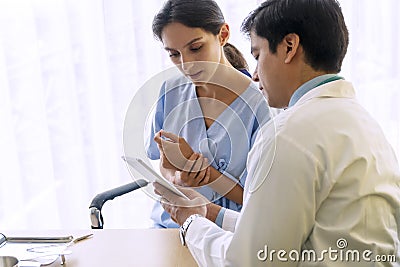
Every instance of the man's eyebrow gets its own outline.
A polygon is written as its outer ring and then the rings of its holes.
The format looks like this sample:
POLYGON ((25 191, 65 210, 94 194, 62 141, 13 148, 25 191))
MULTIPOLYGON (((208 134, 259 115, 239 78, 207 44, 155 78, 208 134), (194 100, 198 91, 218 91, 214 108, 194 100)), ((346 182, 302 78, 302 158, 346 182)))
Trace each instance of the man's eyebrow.
MULTIPOLYGON (((186 44, 183 46, 186 47, 190 45, 195 42, 200 40, 204 38, 202 37, 199 37, 195 38, 190 41, 186 44)), ((175 49, 167 47, 164 47, 164 49, 168 51, 171 50, 175 50, 175 49)))

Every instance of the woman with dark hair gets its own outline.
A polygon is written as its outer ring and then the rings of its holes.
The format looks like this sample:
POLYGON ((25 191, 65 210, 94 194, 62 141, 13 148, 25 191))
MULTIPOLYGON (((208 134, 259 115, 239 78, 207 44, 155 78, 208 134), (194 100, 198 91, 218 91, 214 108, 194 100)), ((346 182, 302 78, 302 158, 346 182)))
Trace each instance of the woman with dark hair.
MULTIPOLYGON (((227 43, 230 33, 221 10, 213 0, 168 0, 153 20, 153 32, 156 38, 162 42, 172 61, 183 74, 178 77, 167 80, 163 84, 146 141, 146 151, 149 158, 153 160, 160 159, 160 171, 163 176, 178 185, 194 187, 212 202, 223 207, 212 216, 217 224, 221 225, 221 218, 229 209, 239 211, 243 201, 243 186, 247 175, 246 166, 247 155, 252 146, 259 127, 269 120, 269 109, 258 88, 248 77, 247 64, 240 52, 233 46, 227 43)), ((151 216, 156 227, 179 227, 163 209, 160 203, 156 203, 151 216)))
POLYGON ((224 46, 224 53, 227 59, 232 66, 236 69, 242 72, 248 76, 251 77, 250 73, 248 72, 249 68, 247 63, 242 53, 233 45, 227 42, 224 46))

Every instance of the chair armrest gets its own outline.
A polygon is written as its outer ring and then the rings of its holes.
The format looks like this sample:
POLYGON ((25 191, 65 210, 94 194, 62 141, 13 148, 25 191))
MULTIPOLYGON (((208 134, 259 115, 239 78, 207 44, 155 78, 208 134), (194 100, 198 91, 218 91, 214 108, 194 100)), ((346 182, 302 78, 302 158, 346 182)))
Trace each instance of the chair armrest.
POLYGON ((104 221, 101 212, 101 210, 105 202, 109 200, 113 200, 116 197, 121 196, 128 193, 140 188, 147 186, 149 182, 143 179, 139 179, 139 180, 117 187, 98 194, 94 197, 89 207, 90 209, 90 214, 92 229, 102 229, 104 225, 104 221))

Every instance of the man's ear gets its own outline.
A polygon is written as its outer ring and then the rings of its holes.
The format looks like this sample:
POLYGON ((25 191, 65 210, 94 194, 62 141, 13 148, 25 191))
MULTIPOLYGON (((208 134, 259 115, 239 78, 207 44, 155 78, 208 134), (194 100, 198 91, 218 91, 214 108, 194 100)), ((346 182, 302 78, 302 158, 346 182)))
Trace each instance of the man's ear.
POLYGON ((230 36, 229 24, 224 23, 221 28, 218 36, 221 46, 223 46, 227 43, 230 36))
POLYGON ((284 46, 286 46, 286 52, 285 61, 283 61, 287 64, 290 63, 297 53, 300 45, 300 38, 297 34, 293 33, 289 33, 291 34, 288 34, 284 37, 283 42, 284 46))

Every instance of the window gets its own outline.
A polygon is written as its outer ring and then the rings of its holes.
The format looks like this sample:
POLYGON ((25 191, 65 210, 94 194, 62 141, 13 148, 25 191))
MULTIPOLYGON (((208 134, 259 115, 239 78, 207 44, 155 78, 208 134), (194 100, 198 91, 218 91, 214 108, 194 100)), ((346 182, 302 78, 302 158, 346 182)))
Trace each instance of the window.
MULTIPOLYGON (((90 228, 88 204, 97 193, 131 181, 129 173, 120 157, 123 153, 122 135, 126 110, 135 92, 151 77, 170 66, 169 58, 158 41, 154 39, 151 30, 152 18, 164 1, 99 0, 1 0, 0 5, 0 163, 0 223, 3 229, 31 229, 90 228)), ((396 152, 400 157, 400 66, 400 55, 398 49, 400 30, 397 26, 396 11, 400 9, 398 0, 386 0, 378 4, 371 0, 341 1, 350 33, 350 46, 341 74, 355 85, 360 101, 380 123, 396 152)), ((142 192, 138 191, 103 206, 107 228, 123 228, 148 227, 153 200, 142 192)), ((255 64, 250 54, 249 43, 239 30, 242 20, 261 1, 243 1, 217 0, 223 11, 232 31, 231 41, 243 52, 252 68, 255 64)))

